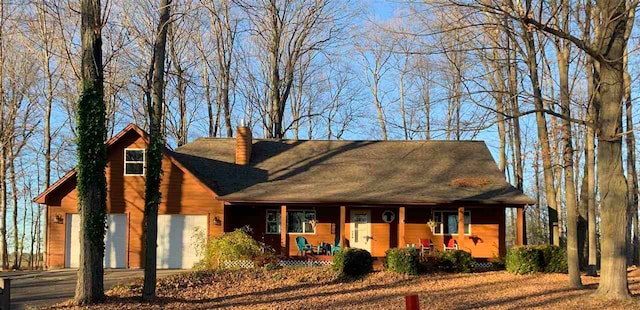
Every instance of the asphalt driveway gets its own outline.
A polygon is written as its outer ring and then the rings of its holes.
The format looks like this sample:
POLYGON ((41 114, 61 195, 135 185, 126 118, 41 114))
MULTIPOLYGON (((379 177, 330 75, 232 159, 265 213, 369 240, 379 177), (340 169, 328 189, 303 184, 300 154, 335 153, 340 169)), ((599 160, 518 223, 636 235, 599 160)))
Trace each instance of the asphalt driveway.
MULTIPOLYGON (((74 296, 76 281, 76 270, 68 269, 63 270, 43 271, 9 272, 0 274, 3 277, 8 277, 12 279, 11 300, 12 309, 24 309, 32 307, 38 307, 49 306, 69 299, 74 296)), ((104 280, 105 290, 112 288, 115 284, 132 280, 143 276, 143 270, 123 270, 105 270, 105 275, 104 280)), ((182 270, 158 270, 158 277, 183 272, 182 270)))

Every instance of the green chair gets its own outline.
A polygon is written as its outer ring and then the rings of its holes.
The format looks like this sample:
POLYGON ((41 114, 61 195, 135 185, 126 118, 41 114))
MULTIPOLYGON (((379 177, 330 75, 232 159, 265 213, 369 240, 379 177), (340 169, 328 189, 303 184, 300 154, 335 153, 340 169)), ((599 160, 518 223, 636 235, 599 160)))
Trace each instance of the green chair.
POLYGON ((303 236, 299 236, 297 237, 296 238, 296 242, 298 249, 300 255, 304 255, 308 252, 310 252, 310 254, 313 254, 313 246, 307 242, 306 238, 302 237, 303 236))
POLYGON ((331 249, 331 255, 335 255, 335 253, 341 250, 340 240, 336 238, 335 244, 331 249))

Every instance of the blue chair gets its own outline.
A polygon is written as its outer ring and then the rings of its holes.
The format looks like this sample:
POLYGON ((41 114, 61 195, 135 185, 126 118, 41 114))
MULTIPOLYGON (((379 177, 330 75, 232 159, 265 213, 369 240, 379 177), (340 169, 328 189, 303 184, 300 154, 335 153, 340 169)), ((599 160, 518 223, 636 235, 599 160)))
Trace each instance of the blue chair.
POLYGON ((340 240, 338 239, 336 239, 335 244, 332 248, 331 251, 331 255, 335 255, 335 253, 341 250, 340 240))
POLYGON ((310 254, 313 254, 313 246, 310 244, 308 244, 306 238, 302 237, 303 236, 300 236, 296 237, 296 242, 298 249, 300 255, 304 255, 308 252, 310 252, 310 254))

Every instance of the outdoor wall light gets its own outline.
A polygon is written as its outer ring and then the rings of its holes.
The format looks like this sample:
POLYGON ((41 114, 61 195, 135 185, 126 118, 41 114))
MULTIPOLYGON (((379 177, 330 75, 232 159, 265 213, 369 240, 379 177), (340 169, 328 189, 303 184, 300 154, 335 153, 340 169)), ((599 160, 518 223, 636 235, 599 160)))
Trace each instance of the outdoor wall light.
POLYGON ((62 224, 63 222, 63 217, 60 215, 55 215, 54 220, 55 223, 62 224))
POLYGON ((222 224, 222 220, 219 217, 215 216, 213 220, 213 224, 216 225, 220 225, 222 224))

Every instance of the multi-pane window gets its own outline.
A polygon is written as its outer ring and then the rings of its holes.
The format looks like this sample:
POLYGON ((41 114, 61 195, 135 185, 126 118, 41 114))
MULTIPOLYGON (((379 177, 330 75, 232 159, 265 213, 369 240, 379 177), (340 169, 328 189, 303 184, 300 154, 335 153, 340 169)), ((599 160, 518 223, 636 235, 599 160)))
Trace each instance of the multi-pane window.
POLYGON ((293 211, 287 211, 287 231, 290 233, 298 233, 311 234, 315 233, 316 212, 313 210, 297 210, 293 211))
MULTIPOLYGON (((452 211, 434 211, 434 221, 437 223, 435 229, 434 233, 441 235, 458 235, 458 213, 456 209, 452 211)), ((470 211, 464 211, 464 234, 470 234, 471 226, 470 215, 470 211)))
MULTIPOLYGON (((287 232, 290 233, 311 234, 315 233, 316 212, 313 210, 294 210, 290 211, 287 211, 287 232)), ((281 233, 281 215, 280 210, 272 209, 266 211, 266 234, 277 234, 281 233)))
POLYGON ((145 153, 144 149, 125 149, 125 161, 124 174, 125 176, 144 175, 145 153))
POLYGON ((280 210, 267 210, 266 213, 266 233, 269 234, 279 234, 281 231, 281 215, 280 210))

